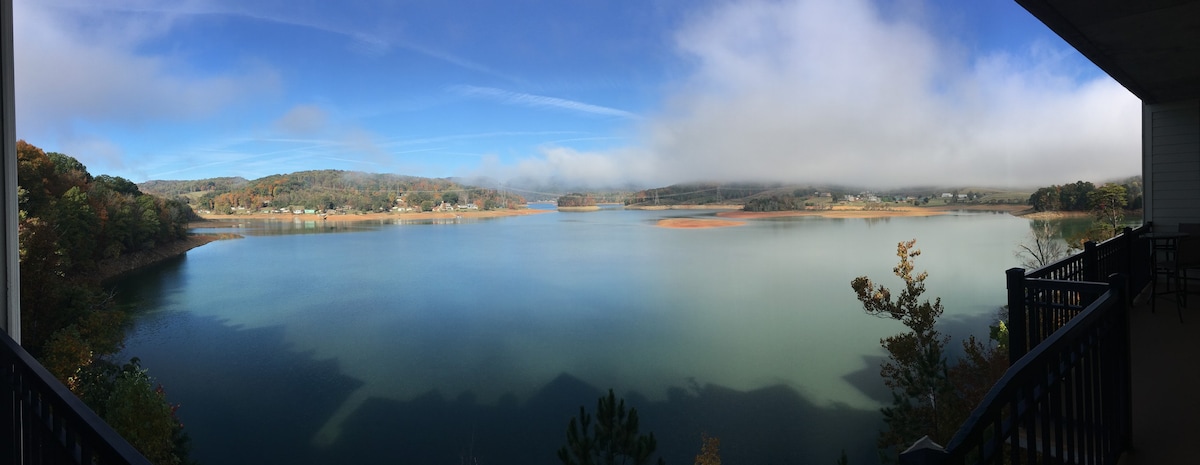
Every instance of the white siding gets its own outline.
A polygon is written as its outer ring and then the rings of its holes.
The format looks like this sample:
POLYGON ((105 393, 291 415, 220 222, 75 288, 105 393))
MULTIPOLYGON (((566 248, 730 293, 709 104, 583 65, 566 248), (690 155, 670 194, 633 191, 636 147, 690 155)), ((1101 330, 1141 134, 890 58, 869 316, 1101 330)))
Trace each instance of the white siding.
POLYGON ((1146 190, 1144 219, 1168 230, 1173 229, 1180 223, 1200 223, 1200 100, 1145 105, 1143 111, 1143 172, 1146 190))

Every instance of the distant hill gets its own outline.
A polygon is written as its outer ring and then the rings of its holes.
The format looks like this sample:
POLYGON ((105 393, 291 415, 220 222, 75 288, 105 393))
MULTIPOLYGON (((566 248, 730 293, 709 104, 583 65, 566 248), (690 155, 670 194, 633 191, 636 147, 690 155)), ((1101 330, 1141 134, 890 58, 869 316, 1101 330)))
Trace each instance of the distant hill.
POLYGON ((640 191, 630 196, 624 203, 635 206, 664 205, 743 204, 752 197, 774 191, 784 190, 784 186, 779 183, 728 183, 702 182, 679 184, 640 191))
POLYGON ((205 192, 223 189, 227 190, 239 187, 250 182, 243 177, 219 177, 199 180, 152 180, 137 185, 141 191, 163 196, 172 196, 183 195, 196 192, 205 192))
POLYGON ((630 195, 646 186, 627 185, 614 187, 605 187, 585 186, 561 182, 554 179, 546 180, 540 180, 529 178, 519 178, 502 182, 494 178, 480 177, 471 178, 450 178, 450 180, 463 184, 489 188, 520 195, 532 202, 555 201, 561 196, 572 193, 585 192, 595 198, 598 203, 621 203, 630 195))
POLYGON ((185 200, 193 209, 227 213, 273 210, 311 209, 322 211, 385 211, 395 208, 407 208, 429 210, 445 202, 451 204, 474 204, 480 209, 510 208, 525 204, 525 199, 520 195, 491 189, 465 185, 449 180, 387 174, 334 170, 316 170, 269 176, 253 180, 236 177, 214 178, 191 181, 172 181, 162 180, 148 181, 137 186, 143 191, 185 200))
POLYGON ((786 209, 821 208, 837 202, 889 202, 910 203, 916 205, 943 205, 949 203, 994 204, 1024 204, 1028 199, 1031 192, 986 188, 919 187, 874 191, 867 188, 824 185, 772 183, 730 183, 702 182, 680 184, 639 191, 627 197, 625 203, 630 206, 713 205, 744 205, 748 209, 759 211, 786 209))

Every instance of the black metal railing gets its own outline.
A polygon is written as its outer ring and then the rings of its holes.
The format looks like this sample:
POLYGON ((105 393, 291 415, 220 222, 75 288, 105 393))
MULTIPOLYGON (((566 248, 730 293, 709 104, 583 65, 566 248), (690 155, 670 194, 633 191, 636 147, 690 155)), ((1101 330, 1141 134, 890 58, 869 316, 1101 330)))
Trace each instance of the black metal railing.
POLYGON ((1115 276, 1113 284, 1073 283, 1069 287, 1083 293, 1099 296, 1078 315, 1016 362, 994 386, 944 449, 930 446, 911 449, 901 456, 902 463, 958 464, 1027 463, 1068 463, 1113 464, 1130 445, 1132 416, 1128 318, 1124 279, 1115 276))
POLYGON ((1126 295, 1130 296, 1146 286, 1150 281, 1149 242, 1139 236, 1151 230, 1151 225, 1147 224, 1137 228, 1125 228, 1122 234, 1098 244, 1087 242, 1082 252, 1028 273, 1019 267, 1007 270, 1008 302, 1009 316, 1008 320, 1010 363, 1014 362, 1077 315, 1099 295, 1070 286, 1068 282, 1090 282, 1103 284, 1107 276, 1119 274, 1127 277, 1126 295))
POLYGON ((0 463, 28 465, 70 464, 87 465, 151 465, 147 460, 88 407, 56 379, 29 354, 6 334, 0 335, 0 397, 0 463))
POLYGON ((1152 278, 1149 241, 1140 237, 1153 229, 1149 223, 1138 228, 1127 228, 1118 236, 1098 244, 1088 242, 1082 252, 1028 273, 1018 267, 1007 271, 1009 314, 1008 326, 1011 366, 943 449, 924 438, 900 456, 903 464, 1070 463, 1113 464, 1130 445, 1132 416, 1128 308, 1132 296, 1147 286, 1152 278))

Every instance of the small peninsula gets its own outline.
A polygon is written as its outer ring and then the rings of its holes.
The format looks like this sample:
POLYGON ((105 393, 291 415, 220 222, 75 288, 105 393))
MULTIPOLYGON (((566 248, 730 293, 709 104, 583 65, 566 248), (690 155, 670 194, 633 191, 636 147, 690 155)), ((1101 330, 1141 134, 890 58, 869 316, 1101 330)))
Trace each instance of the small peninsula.
POLYGON ((590 194, 571 193, 560 196, 557 200, 557 210, 563 212, 587 212, 600 210, 595 198, 590 194))

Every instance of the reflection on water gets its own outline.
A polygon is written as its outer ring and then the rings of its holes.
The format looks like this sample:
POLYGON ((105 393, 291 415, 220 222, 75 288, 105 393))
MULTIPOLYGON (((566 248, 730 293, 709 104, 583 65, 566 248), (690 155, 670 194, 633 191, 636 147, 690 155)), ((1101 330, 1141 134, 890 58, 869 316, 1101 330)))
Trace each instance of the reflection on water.
POLYGON ((1004 297, 1004 270, 1016 264, 1013 251, 1028 229, 1028 221, 1006 215, 966 214, 876 221, 810 218, 750 222, 740 228, 677 230, 654 227, 660 218, 710 215, 706 212, 604 210, 592 213, 540 215, 434 224, 260 222, 229 229, 248 238, 214 243, 122 281, 120 296, 145 308, 129 338, 127 354, 139 356, 166 387, 195 440, 196 457, 211 463, 327 463, 339 456, 365 462, 431 463, 477 456, 481 463, 553 463, 568 418, 611 386, 635 405, 671 463, 686 462, 698 452, 701 432, 722 437, 722 456, 746 463, 833 462, 844 447, 854 463, 874 463, 873 441, 879 425, 878 339, 902 330, 898 323, 865 316, 848 285, 859 274, 888 283, 898 241, 916 238, 924 253, 916 265, 929 271, 929 296, 942 296, 949 335, 981 334, 1004 297), (269 459, 271 448, 291 447, 286 460, 269 459), (240 456, 258 440, 264 455, 240 456))

